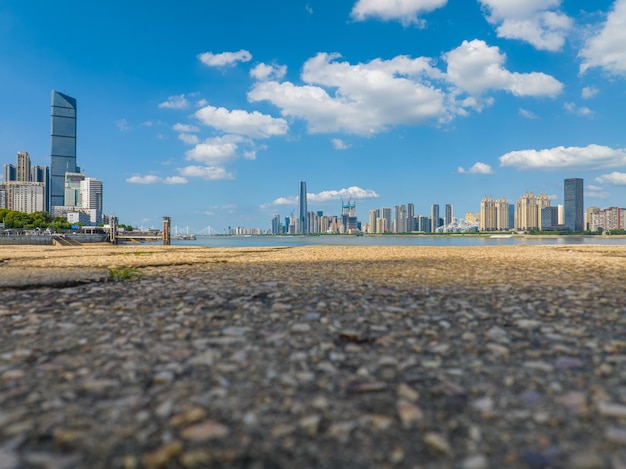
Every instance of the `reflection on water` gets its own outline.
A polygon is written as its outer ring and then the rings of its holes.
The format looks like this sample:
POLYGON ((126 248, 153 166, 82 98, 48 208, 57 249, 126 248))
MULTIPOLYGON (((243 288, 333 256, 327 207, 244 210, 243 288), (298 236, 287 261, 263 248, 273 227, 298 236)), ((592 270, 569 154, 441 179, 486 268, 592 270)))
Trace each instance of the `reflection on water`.
POLYGON ((201 246, 214 247, 272 247, 285 246, 289 247, 306 246, 377 246, 492 246, 523 245, 598 245, 626 245, 626 238, 616 238, 596 236, 585 237, 581 236, 546 237, 524 237, 496 238, 472 236, 364 236, 261 236, 204 236, 198 235, 195 240, 184 241, 180 240, 172 241, 173 245, 201 246))

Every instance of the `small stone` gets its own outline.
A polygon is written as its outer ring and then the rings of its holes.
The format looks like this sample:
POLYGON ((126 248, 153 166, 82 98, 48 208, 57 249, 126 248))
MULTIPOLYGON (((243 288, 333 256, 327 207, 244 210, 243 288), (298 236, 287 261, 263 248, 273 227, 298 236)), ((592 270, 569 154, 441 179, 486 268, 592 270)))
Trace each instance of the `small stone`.
POLYGON ((626 418, 626 406, 624 405, 607 402, 600 402, 597 407, 600 415, 607 417, 626 418))
POLYGON ((561 396, 554 398, 555 402, 564 406, 568 408, 579 412, 585 409, 587 402, 587 397, 584 393, 575 391, 571 391, 561 396))
POLYGON ((400 463, 404 460, 405 454, 403 448, 398 446, 393 449, 390 455, 389 460, 392 464, 396 465, 400 463))
POLYGON ((197 449, 182 454, 179 459, 182 465, 187 468, 203 467, 207 467, 212 463, 212 458, 210 452, 206 450, 197 449))
POLYGON ((452 456, 452 451, 449 442, 441 435, 437 433, 433 432, 428 432, 424 437, 424 441, 426 445, 447 456, 452 456))
POLYGON ((327 434, 332 437, 339 439, 341 441, 345 441, 349 436, 352 431, 358 426, 356 422, 352 421, 348 421, 344 422, 340 422, 332 424, 327 430, 327 434))
POLYGON ((610 427, 605 431, 605 436, 608 441, 613 443, 622 445, 626 445, 626 427, 610 427))
POLYGON ((305 323, 297 323, 293 325, 292 325, 290 329, 291 333, 296 334, 302 334, 307 333, 311 331, 311 327, 309 324, 305 323))
POLYGON ((602 469, 606 466, 603 460, 597 453, 590 451, 583 451, 572 455, 569 460, 569 466, 572 469, 602 469))
POLYGON ((508 342, 508 336, 506 332, 502 329, 496 326, 493 327, 487 331, 486 336, 491 340, 495 342, 500 342, 504 343, 508 342))
POLYGON ((554 369, 554 367, 548 363, 541 361, 525 361, 522 365, 526 368, 548 372, 552 372, 554 369))
POLYGON ((406 429, 411 428, 424 419, 424 414, 422 410, 417 406, 411 402, 405 399, 400 399, 397 405, 397 409, 402 425, 406 429))
POLYGON ((558 369, 572 369, 581 368, 584 366, 584 362, 578 358, 570 357, 559 357, 555 362, 555 367, 558 369))
POLYGON ((478 454, 469 456, 462 461, 460 465, 461 469, 488 469, 489 465, 487 457, 481 454, 478 454))
POLYGON ((115 380, 100 379, 102 380, 88 380, 82 383, 82 389, 89 393, 99 394, 104 393, 119 386, 119 382, 115 380))
POLYGON ((419 397, 419 393, 405 383, 401 383, 397 389, 398 396, 405 399, 409 401, 416 402, 419 397))
POLYGON ((321 419, 320 415, 311 415, 302 418, 298 421, 299 426, 307 432, 311 436, 317 435, 321 419))
POLYGON ((149 469, 156 469, 164 467, 175 457, 177 456, 182 452, 183 448, 182 444, 178 441, 173 441, 157 449, 150 453, 146 454, 143 458, 144 465, 149 469))
POLYGON ((23 371, 19 369, 12 369, 14 370, 9 370, 4 372, 0 377, 1 381, 17 381, 23 379, 25 375, 24 371, 23 371))
POLYGON ((158 385, 165 385, 169 384, 174 380, 175 376, 173 372, 166 370, 160 372, 153 376, 153 384, 158 385))
POLYGON ((491 413, 494 407, 494 403, 492 398, 488 396, 481 398, 477 399, 471 402, 471 406, 475 409, 483 413, 491 413))
POLYGON ((510 352, 508 348, 502 345, 494 343, 487 343, 486 347, 497 356, 508 357, 510 352))
POLYGON ((185 440, 198 441, 203 441, 223 438, 229 434, 229 428, 217 422, 210 420, 208 420, 201 423, 193 425, 184 429, 181 433, 181 435, 185 440))

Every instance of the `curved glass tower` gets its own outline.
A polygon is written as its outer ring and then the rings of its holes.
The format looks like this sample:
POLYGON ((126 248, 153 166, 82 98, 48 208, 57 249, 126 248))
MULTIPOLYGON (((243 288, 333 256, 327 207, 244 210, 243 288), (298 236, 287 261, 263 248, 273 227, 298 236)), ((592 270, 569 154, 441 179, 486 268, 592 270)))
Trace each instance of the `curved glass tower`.
POLYGON ((52 91, 51 96, 51 155, 50 178, 50 203, 51 207, 64 205, 64 177, 66 172, 74 173, 78 171, 76 164, 76 99, 56 91, 52 91))

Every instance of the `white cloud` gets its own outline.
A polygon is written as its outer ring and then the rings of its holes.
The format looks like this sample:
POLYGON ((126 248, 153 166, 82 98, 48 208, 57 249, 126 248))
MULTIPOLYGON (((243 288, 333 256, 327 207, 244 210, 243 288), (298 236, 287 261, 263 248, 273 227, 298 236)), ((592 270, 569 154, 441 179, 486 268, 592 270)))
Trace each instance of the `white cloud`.
POLYGON ((284 135, 288 130, 288 125, 286 120, 281 118, 276 118, 256 111, 250 112, 243 110, 234 110, 230 111, 222 107, 218 108, 211 106, 205 106, 197 111, 195 115, 203 124, 225 132, 248 136, 252 138, 267 138, 277 135, 284 135))
MULTIPOLYGON (((595 181, 602 184, 621 185, 626 185, 626 173, 618 172, 612 172, 612 173, 599 176, 595 178, 595 181)), ((592 189, 592 185, 587 188, 592 189)))
POLYGON ((474 96, 478 96, 490 89, 506 91, 516 96, 553 97, 561 93, 564 85, 551 76, 539 72, 523 73, 511 72, 502 67, 507 57, 495 46, 488 46, 483 40, 476 40, 469 41, 463 41, 462 45, 446 54, 445 58, 448 63, 447 73, 448 79, 460 89, 474 96))
POLYGON ((182 176, 195 177, 200 177, 207 180, 234 180, 234 175, 226 171, 226 169, 220 166, 193 166, 193 165, 178 169, 182 176))
POLYGON ((462 174, 494 174, 491 166, 485 163, 480 162, 476 162, 472 167, 467 170, 461 167, 458 167, 458 172, 462 174))
POLYGON ((561 4, 561 0, 479 0, 485 11, 487 20, 492 24, 497 26, 496 30, 498 37, 521 40, 529 43, 537 49, 541 50, 556 51, 562 49, 566 37, 573 25, 573 20, 558 10, 561 4))
POLYGON ((334 149, 339 150, 344 150, 348 149, 352 146, 341 139, 337 138, 335 138, 331 140, 332 146, 333 144, 334 149))
POLYGON ((263 81, 271 79, 274 80, 282 80, 287 72, 287 66, 270 65, 263 63, 261 63, 256 66, 250 71, 250 76, 256 79, 256 80, 263 81))
POLYGON ((421 14, 429 12, 442 7, 447 3, 447 0, 358 0, 354 6, 351 13, 351 18, 357 21, 364 21, 369 18, 377 18, 385 21, 396 20, 400 21, 403 25, 416 24, 421 26, 425 23, 417 17, 421 14))
POLYGON ((237 52, 227 52, 216 54, 210 52, 206 52, 198 55, 198 59, 204 64, 211 67, 220 67, 231 66, 239 62, 247 62, 251 60, 252 56, 249 51, 243 49, 237 52))
POLYGON ((579 107, 574 103, 569 102, 565 102, 564 105, 564 109, 565 109, 569 112, 575 114, 579 116, 591 116, 593 115, 593 111, 587 107, 583 106, 579 107))
POLYGON ((596 67, 600 67, 610 73, 617 75, 626 76, 626 0, 616 0, 613 8, 609 14, 606 21, 594 36, 588 38, 583 49, 579 52, 579 56, 582 60, 580 67, 580 72, 584 74, 589 68, 596 67))
POLYGON ((244 141, 242 137, 234 135, 227 135, 223 136, 205 139, 202 143, 197 143, 193 149, 189 150, 185 153, 188 160, 193 160, 205 163, 212 164, 224 162, 235 158, 240 143, 244 141))
POLYGON ((599 93, 599 89, 595 87, 584 87, 581 93, 581 97, 584 99, 590 99, 597 95, 599 93))
POLYGON ((178 132, 188 133, 195 132, 199 132, 200 129, 196 126, 186 124, 178 123, 173 126, 173 130, 177 131, 178 132))
POLYGON ((123 118, 124 119, 117 120, 115 123, 119 130, 122 131, 122 132, 131 130, 132 128, 133 127, 129 126, 127 120, 123 118))
POLYGON ((145 176, 133 176, 129 178, 126 179, 126 182, 136 184, 153 184, 161 182, 161 178, 157 176, 153 175, 147 175, 145 176))
MULTIPOLYGON (((602 191, 603 189, 602 187, 589 184, 586 188, 591 191, 602 191)), ((614 174, 618 174, 620 173, 616 173, 614 174)), ((597 177, 596 179, 598 179, 597 177)))
POLYGON ((172 176, 163 178, 155 175, 147 175, 145 176, 133 176, 126 179, 126 182, 137 184, 156 184, 160 183, 171 184, 184 184, 188 182, 184 177, 176 176, 172 176))
POLYGON ((428 77, 443 78, 443 74, 431 66, 429 59, 423 58, 412 59, 406 56, 399 56, 387 61, 379 59, 355 65, 338 61, 339 54, 320 53, 306 62, 303 67, 302 78, 308 85, 298 86, 290 82, 265 81, 255 84, 248 95, 250 102, 268 100, 280 108, 283 116, 297 117, 307 120, 310 133, 335 132, 340 131, 365 135, 369 135, 385 130, 389 125, 412 124, 419 123, 429 119, 442 117, 445 113, 443 92, 434 88, 428 81, 428 77), (426 84, 419 80, 425 77, 426 84))
POLYGON ((547 170, 560 169, 587 169, 594 170, 626 166, 626 149, 613 149, 609 147, 592 144, 585 147, 565 147, 561 146, 550 149, 513 151, 504 155, 499 158, 501 166, 512 166, 522 170, 535 169, 547 170))
POLYGON ((521 108, 520 107, 518 111, 521 116, 530 119, 538 119, 538 116, 531 111, 526 109, 521 108))
POLYGON ((166 177, 163 181, 164 183, 169 184, 185 184, 188 182, 186 178, 179 176, 169 176, 171 177, 166 177))
POLYGON ((313 14, 313 8, 309 5, 311 4, 306 4, 305 6, 305 10, 311 15, 313 14))
MULTIPOLYGON (((302 69, 301 78, 304 84, 298 85, 290 81, 264 80, 256 82, 247 95, 250 102, 268 101, 279 108, 282 116, 306 120, 309 133, 342 132, 369 136, 387 130, 393 126, 422 124, 428 122, 446 122, 459 115, 467 116, 470 108, 479 110, 494 103, 493 97, 486 95, 488 91, 504 91, 520 97, 553 97, 561 93, 564 85, 550 75, 536 72, 526 73, 511 72, 504 67, 506 56, 496 47, 490 47, 483 40, 463 41, 461 46, 444 55, 447 65, 447 74, 435 67, 433 58, 397 56, 388 60, 375 59, 365 63, 352 64, 341 60, 339 54, 320 53, 306 61, 302 69)), ((212 122, 226 120, 214 118, 215 108, 209 108, 212 122)), ((226 131, 234 132, 233 127, 222 125, 226 131)))
POLYGON ((200 140, 198 136, 193 134, 192 134, 183 133, 178 135, 178 138, 184 142, 185 143, 191 145, 196 145, 200 143, 200 140))
POLYGON ((357 186, 351 186, 351 187, 335 190, 325 191, 315 194, 307 194, 307 201, 314 202, 323 202, 334 201, 344 199, 344 200, 351 199, 365 199, 378 198, 381 196, 371 189, 363 189, 357 186))
POLYGON ((158 105, 159 108, 174 109, 185 109, 189 107, 189 102, 184 93, 179 95, 169 96, 167 100, 163 102, 158 105))
POLYGON ((585 198, 606 199, 610 197, 609 193, 605 191, 584 191, 584 196, 585 198))

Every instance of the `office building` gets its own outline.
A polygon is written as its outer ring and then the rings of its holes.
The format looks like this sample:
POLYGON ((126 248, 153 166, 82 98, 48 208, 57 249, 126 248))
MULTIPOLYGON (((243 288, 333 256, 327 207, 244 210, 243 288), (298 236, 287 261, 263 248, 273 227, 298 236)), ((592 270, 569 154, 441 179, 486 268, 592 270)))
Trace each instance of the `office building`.
POLYGON ((308 220, 307 197, 307 190, 305 181, 300 181, 299 200, 299 218, 298 229, 297 233, 302 234, 308 234, 308 220))
POLYGON ((564 224, 566 228, 575 231, 584 231, 584 218, 583 195, 583 178, 569 178, 564 180, 564 224))
POLYGON ((445 207, 445 218, 444 225, 446 226, 452 224, 453 220, 453 208, 451 204, 446 204, 445 207))
POLYGON ((412 203, 408 203, 407 206, 407 232, 411 232, 416 230, 415 213, 414 204, 412 203))
POLYGON ((51 96, 51 154, 50 177, 50 203, 51 207, 64 205, 65 187, 65 173, 75 173, 79 172, 76 162, 76 134, 77 108, 75 99, 57 91, 52 91, 51 96))

